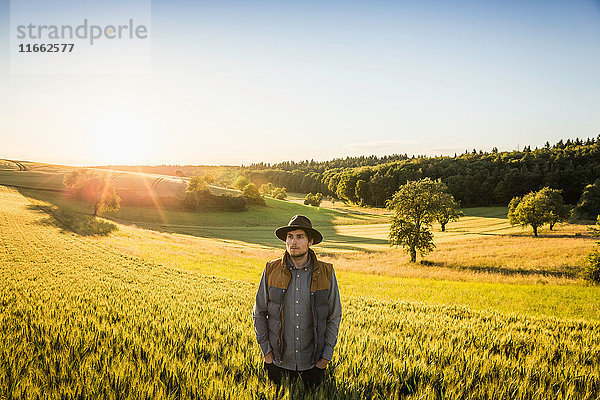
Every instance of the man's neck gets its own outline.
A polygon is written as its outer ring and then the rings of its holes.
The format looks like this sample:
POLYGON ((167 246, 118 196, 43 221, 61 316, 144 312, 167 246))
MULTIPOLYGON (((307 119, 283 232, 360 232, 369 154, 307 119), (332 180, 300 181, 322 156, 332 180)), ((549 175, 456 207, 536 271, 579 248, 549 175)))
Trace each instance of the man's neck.
POLYGON ((307 264, 309 260, 309 256, 308 252, 304 254, 304 255, 299 257, 289 256, 290 260, 294 267, 298 269, 302 267, 307 264))

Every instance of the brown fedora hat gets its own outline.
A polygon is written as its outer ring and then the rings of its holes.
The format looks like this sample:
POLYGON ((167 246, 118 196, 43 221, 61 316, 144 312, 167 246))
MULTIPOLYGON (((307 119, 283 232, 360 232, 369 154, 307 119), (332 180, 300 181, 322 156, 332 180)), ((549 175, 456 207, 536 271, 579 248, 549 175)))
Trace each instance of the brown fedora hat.
POLYGON ((275 230, 275 234, 281 241, 286 241, 286 237, 288 232, 293 230, 300 229, 304 230, 313 240, 313 245, 320 243, 324 239, 321 233, 312 227, 310 219, 305 216, 301 215, 294 215, 290 220, 287 226, 280 227, 275 230))

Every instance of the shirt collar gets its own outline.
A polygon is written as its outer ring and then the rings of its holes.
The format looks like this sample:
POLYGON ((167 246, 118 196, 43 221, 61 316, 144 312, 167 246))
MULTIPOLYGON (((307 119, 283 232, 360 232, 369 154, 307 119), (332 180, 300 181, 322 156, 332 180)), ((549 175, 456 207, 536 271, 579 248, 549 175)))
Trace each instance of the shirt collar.
POLYGON ((288 256, 287 259, 287 266, 289 269, 307 269, 307 270, 311 268, 313 263, 312 258, 309 254, 308 261, 305 265, 304 265, 298 268, 296 268, 294 264, 292 263, 290 258, 288 256))

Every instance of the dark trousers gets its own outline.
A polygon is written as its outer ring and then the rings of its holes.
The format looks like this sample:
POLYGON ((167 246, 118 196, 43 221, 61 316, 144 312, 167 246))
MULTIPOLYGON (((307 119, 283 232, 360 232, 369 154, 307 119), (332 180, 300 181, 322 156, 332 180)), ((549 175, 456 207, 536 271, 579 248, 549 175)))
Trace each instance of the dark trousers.
POLYGON ((264 362, 264 368, 270 380, 279 386, 286 376, 290 380, 294 380, 301 379, 306 386, 317 387, 323 380, 325 370, 315 366, 311 369, 304 371, 295 371, 282 368, 279 367, 273 363, 268 364, 264 362))

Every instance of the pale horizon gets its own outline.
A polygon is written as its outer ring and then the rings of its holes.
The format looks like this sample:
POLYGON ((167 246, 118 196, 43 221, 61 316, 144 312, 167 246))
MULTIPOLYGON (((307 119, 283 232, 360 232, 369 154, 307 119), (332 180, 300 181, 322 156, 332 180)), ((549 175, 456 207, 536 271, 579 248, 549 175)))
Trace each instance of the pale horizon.
MULTIPOLYGON (((287 161, 296 162, 310 161, 321 162, 330 161, 336 159, 343 159, 347 157, 363 157, 376 156, 381 157, 385 156, 402 155, 406 154, 409 157, 417 157, 421 156, 430 157, 451 157, 463 154, 467 151, 470 152, 474 149, 478 152, 481 151, 489 153, 492 151, 493 147, 497 147, 499 152, 523 151, 523 147, 530 146, 532 150, 544 147, 545 142, 540 144, 534 145, 528 144, 518 145, 513 148, 501 148, 494 146, 488 148, 465 148, 454 151, 444 152, 437 151, 421 153, 415 153, 401 152, 376 154, 372 153, 368 153, 342 156, 323 159, 310 158, 290 159, 284 159, 273 161, 258 160, 249 162, 233 163, 214 163, 210 164, 201 162, 197 163, 167 161, 163 162, 144 162, 135 164, 129 163, 71 163, 58 160, 30 159, 14 157, 4 157, 0 153, 0 159, 12 160, 22 162, 32 162, 79 167, 123 166, 132 167, 154 167, 163 165, 168 166, 206 166, 225 167, 229 166, 233 167, 246 166, 253 164, 263 163, 272 165, 287 161)), ((588 139, 596 138, 600 135, 578 138, 584 141, 588 139)), ((563 141, 577 139, 577 137, 559 138, 563 141)), ((554 142, 550 142, 550 146, 557 144, 554 142)))

